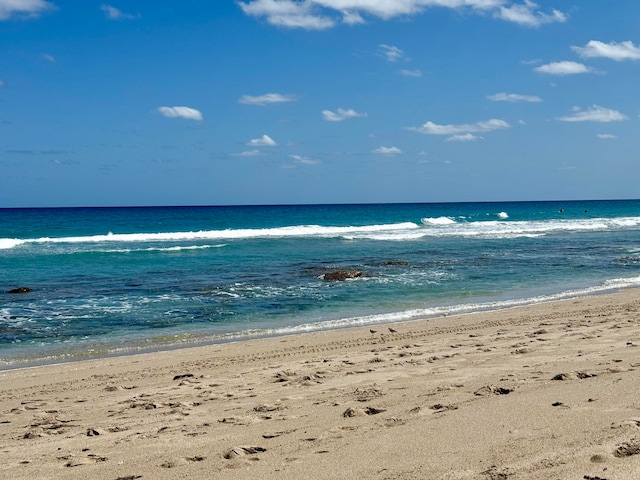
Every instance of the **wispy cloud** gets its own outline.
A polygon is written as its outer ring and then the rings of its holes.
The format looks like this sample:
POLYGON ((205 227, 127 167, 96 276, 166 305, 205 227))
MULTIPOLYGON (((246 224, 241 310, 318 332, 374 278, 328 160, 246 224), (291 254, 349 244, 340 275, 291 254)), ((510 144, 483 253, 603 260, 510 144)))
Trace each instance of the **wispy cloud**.
POLYGON ((591 68, 581 63, 570 61, 561 61, 559 62, 554 62, 539 66, 534 69, 536 71, 542 73, 561 76, 579 74, 592 73, 596 72, 591 68))
POLYGON ((296 101, 297 99, 296 95, 273 93, 269 93, 257 96, 243 95, 238 101, 238 103, 249 105, 254 105, 263 106, 271 104, 283 103, 296 101))
POLYGON ((55 63, 56 60, 55 57, 47 53, 43 53, 45 54, 42 54, 42 58, 47 61, 51 63, 55 63))
POLYGON ((255 139, 250 140, 247 144, 248 146, 259 147, 266 146, 270 147, 274 147, 278 145, 272 138, 265 134, 262 137, 255 139))
POLYGON ((543 100, 537 96, 514 94, 516 93, 506 93, 502 92, 497 94, 486 96, 489 100, 497 102, 526 102, 535 103, 540 102, 543 100))
POLYGON ((254 149, 254 150, 243 151, 243 152, 232 154, 234 156, 247 157, 251 157, 258 156, 262 154, 259 150, 254 149))
POLYGON ((53 4, 44 0, 0 0, 0 21, 4 20, 8 20, 12 18, 34 18, 49 10, 52 10, 56 8, 53 4))
POLYGON ((463 135, 471 133, 479 133, 488 132, 496 130, 510 128, 510 126, 506 121, 498 119, 490 119, 490 120, 469 124, 454 124, 440 125, 429 121, 419 127, 409 127, 408 130, 430 135, 463 135))
POLYGON ((315 165, 320 163, 320 161, 311 158, 298 155, 290 155, 290 157, 294 160, 296 164, 305 165, 315 165))
POLYGON ((366 23, 362 16, 359 13, 350 11, 343 11, 342 13, 343 15, 342 22, 348 25, 353 25, 362 24, 366 23))
POLYGON ((614 139, 619 138, 615 135, 611 134, 597 134, 597 138, 602 139, 614 139))
POLYGON ((400 74, 407 77, 413 77, 418 78, 423 76, 422 72, 418 69, 411 70, 407 69, 402 69, 404 70, 400 70, 400 74))
POLYGON ((126 13, 111 5, 103 4, 100 8, 105 14, 108 19, 115 20, 124 20, 140 18, 140 14, 136 15, 126 13))
POLYGON ((401 59, 405 58, 405 52, 398 47, 384 44, 379 44, 379 55, 383 57, 390 62, 395 62, 401 59))
POLYGON ((586 121, 606 123, 610 122, 628 120, 627 116, 616 110, 608 109, 597 105, 593 105, 584 110, 578 107, 573 108, 574 113, 568 116, 558 118, 558 120, 566 122, 582 122, 586 121))
POLYGON ((203 115, 199 110, 192 108, 184 106, 172 106, 174 107, 161 106, 156 110, 161 114, 166 117, 171 118, 180 118, 199 121, 203 120, 203 115))
POLYGON ((340 122, 348 119, 362 117, 366 117, 368 113, 360 113, 352 109, 346 109, 338 108, 337 113, 329 110, 323 110, 322 114, 325 121, 336 122, 340 122))
POLYGON ((430 8, 446 8, 462 12, 474 12, 480 14, 492 13, 495 18, 529 27, 537 27, 544 24, 564 22, 567 18, 563 12, 553 9, 548 13, 543 12, 534 1, 525 0, 523 4, 507 4, 507 0, 249 0, 237 3, 246 15, 264 19, 272 25, 288 28, 300 28, 310 30, 321 30, 331 28, 341 23, 352 25, 366 23, 365 17, 370 16, 386 20, 402 16, 407 17, 419 14, 430 8))
POLYGON ((9 154, 32 155, 63 155, 73 153, 73 152, 66 150, 51 150, 29 149, 23 149, 21 150, 6 150, 5 153, 9 154))
POLYGON ((617 61, 630 60, 640 60, 640 47, 635 45, 630 41, 624 41, 619 43, 613 42, 607 44, 601 41, 591 40, 583 47, 574 46, 570 47, 582 58, 595 58, 602 57, 617 61))
POLYGON ((386 147, 382 146, 372 150, 372 153, 382 155, 386 155, 390 156, 402 154, 402 150, 394 146, 392 147, 386 147))
POLYGON ((500 6, 495 14, 497 18, 529 27, 538 27, 545 24, 566 22, 567 18, 565 14, 558 10, 552 8, 551 13, 545 13, 539 10, 539 5, 529 0, 525 0, 525 4, 516 4, 509 6, 500 6))

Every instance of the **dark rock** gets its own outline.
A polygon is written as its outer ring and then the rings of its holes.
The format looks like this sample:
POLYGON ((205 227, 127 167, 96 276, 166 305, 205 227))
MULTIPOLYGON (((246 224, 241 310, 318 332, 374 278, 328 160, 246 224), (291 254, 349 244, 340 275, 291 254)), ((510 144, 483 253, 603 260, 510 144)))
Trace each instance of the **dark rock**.
POLYGON ((177 380, 189 378, 193 378, 194 376, 194 375, 190 373, 185 373, 187 374, 175 375, 173 378, 173 380, 177 380))
POLYGON ((359 270, 339 270, 335 271, 326 273, 320 277, 326 281, 343 281, 347 279, 353 279, 362 276, 362 272, 359 270))
POLYGON ((31 292, 33 289, 29 287, 19 287, 7 291, 7 293, 13 294, 26 293, 31 292))
POLYGON ((384 264, 382 265, 389 266, 407 266, 409 263, 406 261, 386 261, 382 263, 384 264))

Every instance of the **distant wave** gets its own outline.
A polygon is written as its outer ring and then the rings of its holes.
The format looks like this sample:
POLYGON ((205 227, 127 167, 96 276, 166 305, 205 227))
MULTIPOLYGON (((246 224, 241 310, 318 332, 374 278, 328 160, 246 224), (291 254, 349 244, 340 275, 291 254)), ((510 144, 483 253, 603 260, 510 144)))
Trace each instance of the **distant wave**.
MULTIPOLYGON (((509 221, 505 211, 497 214, 502 220, 478 221, 456 220, 449 217, 425 218, 421 219, 421 224, 410 222, 360 226, 330 226, 308 225, 281 227, 261 229, 235 229, 188 232, 136 233, 51 238, 23 239, 0 238, 0 250, 6 250, 29 244, 66 244, 135 243, 191 241, 219 241, 264 238, 301 238, 306 237, 329 238, 341 238, 347 240, 411 241, 426 237, 444 237, 451 236, 492 239, 505 239, 521 237, 535 237, 566 232, 588 232, 627 229, 636 229, 640 227, 640 217, 597 218, 587 219, 557 219, 530 221, 509 221)), ((174 246, 164 247, 164 251, 201 247, 174 246)))
POLYGON ((456 221, 448 217, 439 217, 435 218, 422 218, 421 220, 422 224, 427 225, 449 225, 454 224, 457 222, 456 221))
POLYGON ((226 240, 260 238, 309 237, 339 237, 354 234, 379 233, 410 230, 420 228, 417 224, 408 222, 379 225, 338 227, 311 225, 293 226, 262 229, 235 229, 188 232, 136 233, 126 234, 115 234, 110 232, 104 235, 65 237, 45 237, 34 239, 0 239, 0 249, 7 249, 26 244, 52 244, 99 243, 110 242, 114 243, 180 241, 215 240, 226 240))
POLYGON ((176 252, 194 250, 200 250, 214 248, 221 248, 226 246, 226 244, 217 244, 215 245, 206 245, 184 246, 160 247, 154 247, 135 249, 117 249, 99 250, 94 252, 101 253, 124 253, 147 252, 176 252))

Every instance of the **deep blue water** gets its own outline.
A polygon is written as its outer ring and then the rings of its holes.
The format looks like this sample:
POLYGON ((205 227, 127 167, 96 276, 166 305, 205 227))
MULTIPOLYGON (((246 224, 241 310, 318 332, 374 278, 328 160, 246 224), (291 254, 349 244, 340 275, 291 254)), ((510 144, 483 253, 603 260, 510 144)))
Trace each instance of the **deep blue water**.
POLYGON ((640 284, 640 200, 624 201, 528 202, 429 204, 42 209, 0 209, 0 368, 50 361, 58 361, 329 328, 431 317, 450 312, 468 312, 600 292, 640 284), (328 282, 321 275, 338 269, 359 270, 363 275, 350 281, 328 282), (33 291, 21 294, 1 293, 22 285, 33 291))

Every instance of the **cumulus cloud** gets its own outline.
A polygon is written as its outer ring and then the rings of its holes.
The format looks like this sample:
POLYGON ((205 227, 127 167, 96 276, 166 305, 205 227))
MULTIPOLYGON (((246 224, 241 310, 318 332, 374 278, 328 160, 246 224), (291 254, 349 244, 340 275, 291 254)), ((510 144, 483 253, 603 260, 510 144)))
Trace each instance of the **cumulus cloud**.
POLYGON ((379 54, 383 57, 390 62, 395 62, 401 59, 405 56, 404 52, 399 47, 383 44, 379 44, 379 54))
POLYGON ((392 147, 386 147, 382 146, 372 150, 372 153, 382 155, 397 155, 402 153, 402 151, 398 148, 394 146, 392 147))
POLYGON ((278 145, 272 138, 265 134, 262 137, 255 139, 250 140, 247 144, 247 145, 256 147, 265 146, 273 147, 278 145))
POLYGON ((608 109, 597 105, 593 105, 584 110, 578 107, 573 108, 574 113, 568 116, 558 118, 558 120, 566 122, 579 122, 588 121, 606 123, 610 122, 628 120, 627 116, 616 110, 608 109))
POLYGON ((331 28, 341 23, 353 25, 365 22, 365 16, 371 16, 386 20, 402 16, 406 17, 419 14, 430 8, 447 8, 458 11, 482 14, 492 13, 495 18, 529 27, 535 27, 545 24, 566 21, 566 15, 560 11, 553 9, 548 13, 542 12, 537 4, 529 0, 525 0, 525 4, 512 4, 507 0, 247 0, 238 4, 245 14, 259 18, 263 18, 272 25, 289 28, 300 28, 310 30, 319 30, 331 28))
POLYGON ((314 165, 320 163, 320 161, 311 158, 298 155, 290 155, 290 157, 294 160, 296 164, 307 165, 314 165))
POLYGON ((562 61, 560 62, 554 62, 537 67, 533 70, 542 73, 561 76, 578 74, 593 73, 593 69, 581 63, 570 61, 562 61))
POLYGON ((139 18, 139 15, 128 14, 123 12, 117 8, 107 4, 103 4, 100 8, 105 14, 108 19, 115 20, 121 20, 134 19, 139 18))
POLYGON ((523 95, 511 93, 506 93, 502 92, 497 94, 486 96, 489 100, 497 102, 526 102, 535 103, 540 102, 543 100, 537 96, 523 95))
POLYGON ((419 127, 409 127, 408 130, 414 131, 420 133, 432 135, 463 135, 471 133, 475 133, 488 132, 500 129, 510 128, 510 125, 505 121, 498 119, 490 119, 490 120, 478 122, 473 124, 456 124, 440 125, 429 121, 419 127))
POLYGON ((242 104, 263 106, 271 104, 284 103, 298 100, 296 96, 287 94, 271 93, 266 94, 257 96, 244 95, 237 101, 242 104))
POLYGON ((566 22, 567 18, 565 14, 558 10, 552 8, 551 13, 544 13, 538 10, 539 5, 529 0, 525 0, 525 4, 516 4, 509 6, 500 6, 495 14, 497 18, 507 21, 530 27, 538 27, 545 24, 566 22))
POLYGON ((31 18, 36 17, 49 10, 55 9, 55 6, 51 3, 44 0, 0 0, 0 21, 18 17, 27 18, 31 18))
POLYGON ((574 46, 570 47, 582 58, 593 58, 602 57, 617 61, 630 60, 640 60, 640 47, 635 45, 630 41, 624 41, 619 43, 613 42, 607 44, 601 41, 591 40, 583 47, 574 46))
POLYGON ((337 113, 329 110, 322 110, 323 119, 326 121, 336 122, 340 122, 348 119, 361 117, 365 117, 368 115, 365 113, 360 113, 352 109, 346 109, 338 108, 337 113))
POLYGON ((180 118, 192 120, 201 121, 203 118, 202 114, 199 110, 184 106, 175 106, 171 107, 163 106, 158 108, 158 112, 164 116, 170 118, 180 118))

